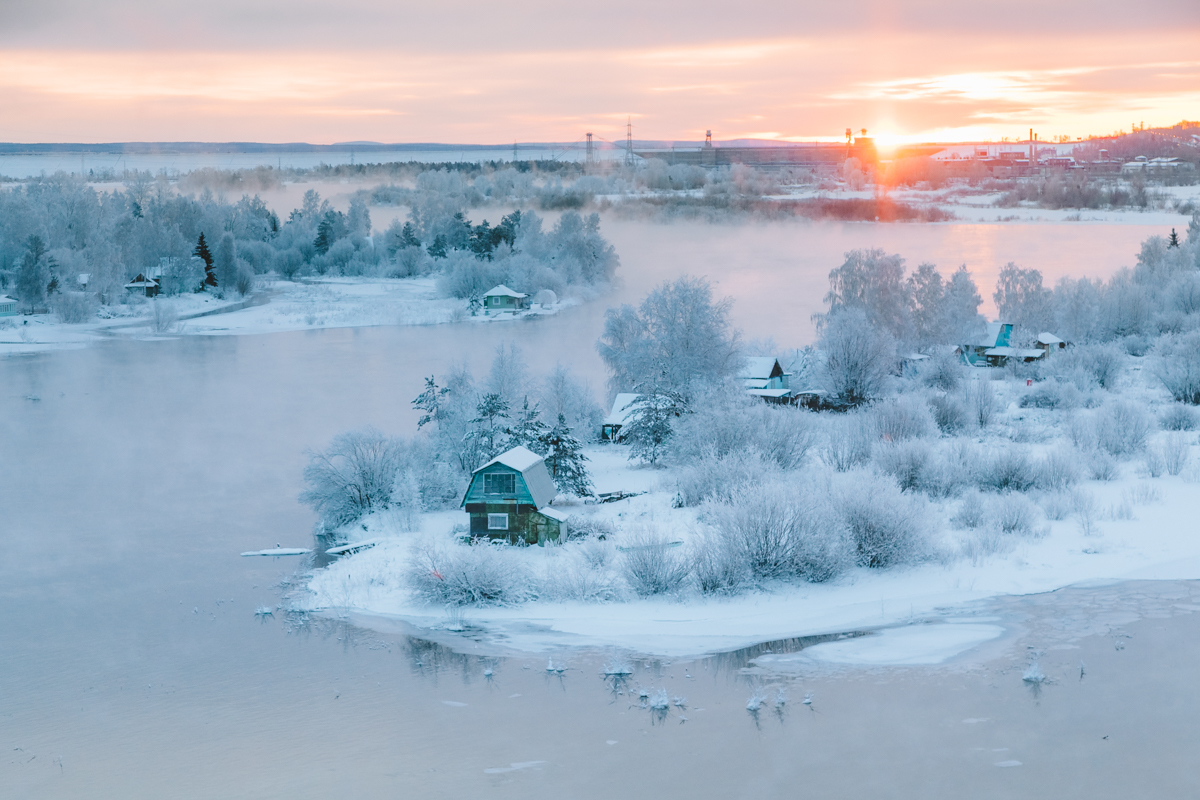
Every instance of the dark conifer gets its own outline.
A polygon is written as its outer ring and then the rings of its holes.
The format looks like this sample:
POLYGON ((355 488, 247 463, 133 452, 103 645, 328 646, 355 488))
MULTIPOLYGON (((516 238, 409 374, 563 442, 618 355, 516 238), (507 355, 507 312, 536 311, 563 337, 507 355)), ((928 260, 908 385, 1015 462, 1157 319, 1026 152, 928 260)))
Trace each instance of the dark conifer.
POLYGON ((193 256, 200 258, 204 263, 205 267, 205 278, 201 286, 206 286, 217 287, 217 282, 214 270, 214 258, 207 244, 204 233, 201 232, 196 246, 193 252, 193 256))

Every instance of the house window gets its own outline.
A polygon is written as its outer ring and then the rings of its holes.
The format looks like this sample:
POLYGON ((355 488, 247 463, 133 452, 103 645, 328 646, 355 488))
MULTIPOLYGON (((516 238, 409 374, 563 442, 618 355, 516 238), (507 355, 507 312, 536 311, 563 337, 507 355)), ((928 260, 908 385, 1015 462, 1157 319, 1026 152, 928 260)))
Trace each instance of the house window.
POLYGON ((488 513, 488 530, 498 530, 507 531, 509 528, 508 522, 509 516, 507 513, 500 513, 498 514, 488 513))
POLYGON ((484 494, 515 495, 516 491, 515 480, 515 475, 511 473, 493 473, 484 475, 484 494))

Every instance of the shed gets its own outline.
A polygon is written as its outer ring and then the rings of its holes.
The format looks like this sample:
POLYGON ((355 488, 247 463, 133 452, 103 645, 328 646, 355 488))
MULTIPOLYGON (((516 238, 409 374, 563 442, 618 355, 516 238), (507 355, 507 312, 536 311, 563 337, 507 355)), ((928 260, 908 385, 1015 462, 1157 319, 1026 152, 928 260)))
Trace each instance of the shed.
POLYGON ((0 317, 9 316, 16 316, 18 312, 17 308, 18 302, 16 299, 6 295, 0 295, 0 317))
POLYGON ((1005 346, 986 349, 984 354, 988 364, 992 366, 1002 366, 1011 361, 1017 361, 1028 363, 1044 357, 1047 351, 1036 348, 1021 348, 1005 346))
POLYGON ((787 403, 791 398, 789 383, 790 373, 785 372, 777 358, 769 357, 750 357, 745 359, 741 368, 737 374, 748 394, 759 397, 768 402, 787 403))
POLYGON ((486 292, 483 297, 485 314, 493 311, 498 312, 523 310, 529 308, 529 298, 527 294, 516 292, 502 284, 486 292))
POLYGON ((1067 347, 1068 343, 1050 332, 1043 332, 1038 335, 1036 346, 1048 354, 1053 351, 1058 350, 1063 350, 1067 347))
POLYGON ((124 288, 132 293, 143 293, 147 297, 155 297, 159 292, 159 283, 155 280, 146 276, 145 274, 139 273, 133 280, 124 285, 124 288))
POLYGON ((470 534, 474 537, 486 536, 492 539, 505 539, 511 543, 542 544, 560 539, 566 533, 566 515, 550 506, 558 492, 542 457, 521 446, 504 453, 474 471, 461 505, 470 516, 470 534))
POLYGON ((1005 322, 994 322, 988 324, 983 335, 966 344, 963 348, 963 359, 969 366, 986 366, 991 364, 986 354, 987 350, 1009 346, 1013 325, 1005 322))
POLYGON ((603 420, 601 431, 601 439, 617 442, 621 437, 620 431, 622 427, 628 423, 632 416, 637 402, 642 395, 634 393, 619 393, 614 400, 611 412, 603 420))

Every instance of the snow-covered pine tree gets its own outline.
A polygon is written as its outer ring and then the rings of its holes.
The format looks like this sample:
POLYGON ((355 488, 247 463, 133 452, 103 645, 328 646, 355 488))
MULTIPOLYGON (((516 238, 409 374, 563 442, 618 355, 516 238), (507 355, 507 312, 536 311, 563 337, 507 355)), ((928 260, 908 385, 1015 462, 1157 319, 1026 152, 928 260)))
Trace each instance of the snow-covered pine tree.
POLYGON ((543 455, 547 467, 559 491, 565 494, 573 494, 580 497, 586 497, 594 494, 594 488, 585 464, 589 459, 583 454, 581 442, 573 437, 563 414, 559 413, 556 425, 542 436, 539 453, 543 455))
POLYGON ((673 433, 673 421, 687 411, 687 403, 682 394, 674 390, 654 388, 640 392, 640 398, 634 403, 630 420, 622 430, 623 437, 631 444, 629 460, 638 458, 652 465, 657 463, 673 433))
POLYGON ((442 419, 441 400, 449 392, 449 388, 440 388, 436 385, 434 376, 430 376, 426 381, 425 387, 421 394, 411 402, 414 409, 425 412, 418 421, 418 429, 431 422, 438 422, 442 419))
POLYGON ((464 437, 477 445, 478 451, 476 467, 498 455, 506 449, 505 429, 501 426, 500 421, 509 418, 509 406, 502 396, 494 392, 483 395, 476 408, 476 417, 469 421, 473 427, 464 437))
POLYGON ((204 233, 201 232, 196 246, 192 255, 199 258, 204 262, 205 278, 201 285, 201 289, 206 286, 216 287, 217 283, 214 271, 214 259, 206 241, 204 233))
POLYGON ((1179 239, 1176 230, 1172 227, 1168 242, 1168 248, 1178 248, 1180 245, 1179 239))
POLYGON ((540 409, 536 401, 531 408, 527 396, 515 422, 505 430, 508 438, 506 444, 507 448, 522 446, 541 455, 545 455, 544 441, 550 428, 540 420, 540 409))

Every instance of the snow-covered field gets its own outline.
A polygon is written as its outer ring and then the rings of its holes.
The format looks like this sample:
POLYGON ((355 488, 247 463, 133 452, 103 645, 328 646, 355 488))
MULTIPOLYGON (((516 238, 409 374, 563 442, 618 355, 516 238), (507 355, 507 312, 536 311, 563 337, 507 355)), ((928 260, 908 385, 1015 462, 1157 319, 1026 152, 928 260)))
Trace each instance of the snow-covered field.
MULTIPOLYGON (((1036 459, 1067 452, 1079 463, 1079 480, 1069 487, 983 495, 982 503, 1021 503, 1035 515, 1027 532, 998 534, 990 545, 981 546, 985 525, 973 530, 962 523, 964 505, 981 499, 971 491, 928 501, 925 527, 932 547, 918 562, 880 569, 853 568, 826 582, 772 581, 731 596, 707 595, 687 586, 671 596, 639 597, 613 577, 622 554, 615 547, 651 529, 681 543, 680 554, 696 545, 708 521, 698 508, 673 508, 678 472, 630 464, 625 445, 589 447, 597 491, 647 492, 629 499, 602 505, 566 504, 564 512, 607 523, 615 532, 605 542, 589 541, 507 551, 549 596, 511 605, 449 609, 425 603, 409 589, 406 579, 421 548, 432 542, 448 545, 450 529, 466 523, 466 513, 449 511, 420 515, 419 531, 407 531, 397 516, 377 513, 349 534, 350 541, 381 537, 381 544, 318 569, 292 601, 298 609, 352 614, 357 625, 386 627, 394 618, 440 636, 464 635, 486 648, 536 651, 574 645, 615 646, 661 655, 693 655, 804 635, 873 629, 933 619, 947 624, 814 650, 804 656, 863 663, 928 663, 942 660, 1001 633, 986 620, 962 618, 973 602, 994 596, 1045 592, 1072 585, 1136 579, 1200 579, 1200 535, 1193 513, 1200 480, 1194 432, 1152 431, 1145 451, 1119 459, 1104 481, 1089 478, 1088 454, 1068 444, 1080 424, 1119 400, 1116 393, 1100 392, 1091 399, 1101 410, 1081 406, 1069 411, 1019 407, 1020 398, 1038 388, 1013 379, 993 382, 1000 408, 988 426, 962 437, 990 453, 1015 448, 1036 459), (1167 441, 1184 447, 1173 476, 1153 460, 1167 441)), ((1138 364, 1126 373, 1120 396, 1155 415, 1172 407, 1170 398, 1138 364)), ((815 473, 831 470, 813 453, 803 469, 815 473)), ((835 476, 846 480, 867 479, 868 470, 835 476)), ((783 662, 770 668, 793 669, 783 662)))

